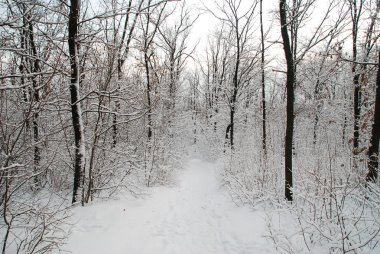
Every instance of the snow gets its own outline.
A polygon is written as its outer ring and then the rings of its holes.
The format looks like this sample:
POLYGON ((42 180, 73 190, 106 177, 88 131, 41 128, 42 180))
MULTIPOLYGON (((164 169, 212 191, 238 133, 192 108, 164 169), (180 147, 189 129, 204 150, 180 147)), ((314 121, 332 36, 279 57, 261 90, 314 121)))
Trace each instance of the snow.
POLYGON ((169 187, 157 187, 151 188, 151 195, 145 198, 134 199, 126 198, 95 204, 85 207, 77 207, 73 209, 73 219, 76 223, 71 228, 72 233, 63 249, 75 254, 87 253, 91 254, 104 253, 120 254, 130 253, 142 254, 146 253, 175 254, 214 254, 275 253, 275 251, 264 237, 266 233, 266 226, 263 211, 253 211, 246 207, 237 207, 231 200, 228 195, 220 186, 218 179, 217 168, 215 164, 195 159, 191 159, 187 164, 186 168, 178 174, 176 185, 169 187))

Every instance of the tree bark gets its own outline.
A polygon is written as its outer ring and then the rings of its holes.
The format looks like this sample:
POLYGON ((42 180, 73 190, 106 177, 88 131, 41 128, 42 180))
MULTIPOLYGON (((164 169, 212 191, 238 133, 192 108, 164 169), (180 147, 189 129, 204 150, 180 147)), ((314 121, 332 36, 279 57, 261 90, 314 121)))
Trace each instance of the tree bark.
MULTIPOLYGON (((379 153, 380 128, 380 68, 378 65, 376 84, 376 92, 375 105, 374 122, 372 128, 372 132, 368 154, 369 159, 368 162, 368 172, 366 177, 366 181, 375 183, 377 181, 378 175, 379 153)), ((380 50, 378 56, 378 62, 380 65, 380 50)))
MULTIPOLYGON (((148 57, 147 52, 144 52, 144 58, 146 75, 147 83, 147 92, 146 90, 147 95, 148 111, 147 115, 148 121, 148 134, 147 132, 148 141, 150 141, 152 136, 152 109, 150 93, 151 91, 150 74, 149 65, 149 61, 148 57)), ((144 49, 147 51, 148 49, 149 48, 144 49)))
POLYGON ((239 33, 238 20, 236 20, 236 28, 235 26, 237 48, 236 59, 236 60, 233 79, 233 92, 232 97, 230 103, 230 123, 229 127, 230 127, 230 144, 232 151, 234 148, 234 117, 236 108, 236 104, 238 88, 238 77, 240 65, 240 50, 241 52, 240 43, 240 37, 239 33))
POLYGON ((292 149, 294 126, 294 86, 295 78, 294 65, 293 54, 291 48, 287 27, 286 6, 286 0, 280 0, 280 11, 281 33, 283 41, 284 50, 287 66, 287 78, 286 82, 287 98, 287 105, 286 109, 287 115, 286 125, 285 148, 285 198, 289 201, 293 201, 293 194, 291 190, 293 186, 292 165, 292 149))
POLYGON ((265 46, 264 41, 263 20, 263 15, 262 4, 263 0, 260 0, 260 22, 261 42, 261 78, 262 98, 262 146, 264 157, 265 158, 267 157, 266 140, 266 110, 265 91, 265 73, 264 69, 265 61, 265 46))
POLYGON ((354 90, 354 121, 353 154, 356 155, 359 149, 359 136, 361 108, 360 102, 361 98, 361 94, 359 80, 360 75, 357 69, 357 44, 358 24, 361 13, 362 7, 362 2, 360 2, 358 7, 356 1, 352 1, 351 6, 352 30, 352 43, 353 57, 352 70, 354 90))
MULTIPOLYGON (((40 145, 39 146, 40 139, 39 126, 40 96, 40 92, 38 86, 38 76, 32 77, 33 101, 35 105, 33 109, 33 118, 32 122, 33 130, 34 154, 34 184, 37 189, 41 186, 41 180, 39 176, 41 156, 40 145)), ((29 39, 30 46, 34 60, 30 59, 32 72, 36 73, 41 71, 40 62, 38 56, 37 48, 35 44, 33 26, 31 19, 32 19, 30 15, 27 15, 29 39)))
POLYGON ((72 204, 76 203, 80 201, 83 204, 84 185, 85 157, 84 130, 81 112, 81 105, 79 101, 79 79, 80 77, 78 51, 78 25, 80 6, 80 0, 70 0, 70 9, 68 27, 68 42, 70 58, 71 74, 71 82, 70 86, 71 104, 72 120, 74 132, 74 178, 72 204))

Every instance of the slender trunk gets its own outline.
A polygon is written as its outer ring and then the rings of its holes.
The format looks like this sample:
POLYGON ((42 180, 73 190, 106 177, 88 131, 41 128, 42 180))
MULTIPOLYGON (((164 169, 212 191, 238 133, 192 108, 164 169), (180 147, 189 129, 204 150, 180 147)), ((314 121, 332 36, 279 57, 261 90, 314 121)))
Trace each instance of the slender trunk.
POLYGON ((294 87, 295 77, 293 55, 291 49, 287 27, 286 7, 286 0, 280 0, 280 10, 281 32, 286 60, 287 66, 287 78, 286 82, 287 98, 287 109, 286 107, 287 115, 286 127, 285 146, 285 198, 289 201, 293 201, 293 194, 291 188, 293 187, 292 164, 292 149, 294 126, 294 87))
MULTIPOLYGON (((122 67, 125 61, 126 56, 129 50, 129 46, 138 15, 139 15, 139 11, 136 12, 135 18, 129 31, 124 54, 122 52, 129 22, 131 13, 132 0, 129 0, 127 11, 126 18, 124 25, 121 41, 118 48, 117 71, 117 77, 118 81, 117 88, 117 96, 121 95, 120 94, 120 85, 122 77, 122 67)), ((116 99, 114 112, 112 122, 112 128, 113 132, 112 137, 113 141, 112 143, 112 147, 115 147, 117 143, 118 130, 117 121, 117 115, 120 110, 120 103, 119 99, 116 99)), ((140 10, 143 1, 144 0, 140 1, 140 5, 138 10, 140 10)), ((116 29, 115 32, 116 34, 116 29)))
POLYGON ((356 155, 359 150, 359 141, 360 119, 360 114, 361 109, 360 107, 361 93, 359 81, 360 75, 357 68, 357 44, 358 26, 359 18, 361 13, 362 3, 359 3, 359 7, 357 1, 352 1, 351 6, 352 29, 353 62, 352 67, 353 82, 354 88, 354 121, 353 154, 356 155))
MULTIPOLYGON (((194 97, 193 112, 193 116, 192 114, 194 129, 193 128, 194 140, 194 144, 198 143, 197 142, 197 128, 196 123, 197 115, 196 106, 195 99, 195 95, 194 93, 194 97)), ((194 92, 195 94, 195 89, 194 92)))
POLYGON ((152 136, 152 106, 150 94, 151 90, 149 62, 150 62, 150 58, 148 55, 148 51, 158 29, 159 24, 163 14, 166 4, 166 2, 165 2, 163 7, 160 12, 157 20, 151 35, 149 35, 149 25, 151 21, 150 11, 151 1, 151 0, 148 1, 148 6, 146 10, 147 19, 144 34, 144 58, 146 75, 147 83, 147 91, 148 113, 147 115, 148 119, 148 141, 150 141, 152 136))
POLYGON ((261 78, 262 98, 262 146, 264 157, 265 158, 267 157, 266 138, 266 110, 265 91, 265 73, 264 69, 265 61, 265 46, 264 41, 263 20, 263 13, 262 4, 263 0, 260 0, 260 22, 261 42, 261 78))
MULTIPOLYGON (((369 156, 368 165, 368 172, 366 178, 367 182, 371 182, 375 183, 377 181, 378 175, 379 153, 380 130, 380 68, 378 65, 376 84, 376 94, 375 103, 374 122, 372 126, 372 133, 370 141, 370 146, 368 152, 368 158, 369 156)), ((378 62, 380 65, 380 50, 378 55, 378 62)))
MULTIPOLYGON (((2 202, 0 202, 0 205, 3 204, 2 213, 4 223, 6 226, 7 227, 5 235, 3 239, 2 254, 6 254, 7 241, 8 241, 10 231, 11 227, 11 223, 9 221, 7 217, 8 207, 8 201, 9 199, 8 194, 10 187, 11 177, 9 176, 8 169, 7 169, 2 172, 2 176, 4 176, 5 180, 5 184, 4 182, 5 187, 5 191, 2 197, 2 202)), ((4 168, 8 167, 8 159, 5 163, 4 168)))
MULTIPOLYGON (((346 135, 347 121, 347 117, 346 112, 343 112, 344 116, 343 124, 342 133, 342 145, 344 146, 346 142, 346 135)), ((347 98, 345 91, 344 93, 344 106, 346 106, 346 102, 347 98)))
MULTIPOLYGON (((314 123, 313 134, 313 144, 316 145, 317 141, 317 133, 319 118, 319 112, 318 112, 319 110, 317 109, 315 113, 314 123)), ((316 106, 318 107, 318 105, 316 106)))
POLYGON ((234 149, 234 122, 235 106, 235 102, 230 103, 233 105, 231 105, 230 114, 230 122, 229 126, 230 136, 229 135, 230 142, 230 146, 233 151, 234 149))
MULTIPOLYGON (((360 123, 361 105, 360 107, 361 94, 359 80, 359 76, 358 74, 354 74, 353 82, 354 84, 354 127, 353 148, 353 152, 356 156, 359 150, 359 137, 360 123)), ((353 67, 353 73, 357 72, 355 71, 355 67, 353 67)))
POLYGON ((146 79, 147 91, 146 91, 148 107, 148 116, 147 114, 148 122, 148 134, 147 132, 148 141, 150 141, 152 136, 152 110, 151 99, 150 95, 151 89, 150 77, 149 60, 148 51, 150 44, 148 41, 149 40, 148 36, 149 32, 150 14, 150 7, 151 1, 149 1, 148 4, 147 14, 147 18, 145 32, 144 38, 145 36, 144 47, 144 58, 146 79))
POLYGON ((320 81, 318 76, 318 80, 317 80, 314 92, 314 100, 316 103, 316 108, 314 121, 313 136, 313 144, 315 145, 317 142, 317 133, 319 118, 320 109, 319 100, 319 91, 320 81))
MULTIPOLYGON (((28 96, 28 90, 25 86, 24 88, 25 82, 25 78, 24 74, 25 74, 27 68, 24 55, 23 54, 22 53, 20 62, 19 69, 21 75, 20 79, 22 88, 23 100, 27 104, 29 99, 28 96)), ((25 8, 23 5, 23 14, 24 12, 23 19, 23 26, 21 36, 21 49, 24 53, 26 56, 27 54, 27 44, 26 46, 27 40, 27 29, 28 31, 27 25, 27 21, 25 15, 25 8)), ((24 114, 25 114, 26 127, 25 129, 27 133, 28 131, 30 126, 28 114, 29 114, 27 110, 26 109, 24 114)))
MULTIPOLYGON (((215 105, 216 105, 215 110, 215 115, 218 115, 219 111, 219 99, 222 93, 222 87, 224 80, 226 70, 227 54, 228 53, 226 53, 223 59, 222 64, 222 69, 221 74, 218 81, 216 90, 215 105)), ((218 131, 217 130, 217 122, 215 117, 214 126, 214 132, 218 131)))
MULTIPOLYGON (((35 106, 33 112, 33 118, 32 122, 33 130, 34 154, 34 183, 35 187, 39 187, 41 184, 41 180, 39 176, 41 155, 39 143, 40 142, 39 125, 40 98, 40 94, 38 86, 38 77, 34 75, 32 79, 33 97, 35 106)), ((40 66, 37 50, 34 39, 33 24, 31 23, 31 19, 30 15, 27 15, 28 20, 29 40, 30 45, 32 53, 34 60, 31 60, 31 64, 33 72, 36 73, 41 71, 40 66)))
POLYGON ((170 56, 170 61, 169 74, 170 78, 169 89, 169 109, 173 110, 175 106, 175 95, 176 87, 175 62, 175 48, 173 48, 171 53, 170 56))
MULTIPOLYGON (((152 109, 150 93, 151 89, 150 79, 149 62, 149 61, 147 53, 146 51, 144 54, 145 67, 147 83, 147 94, 148 112, 148 116, 147 114, 148 120, 148 141, 150 141, 152 136, 152 112, 151 107, 152 109)), ((147 49, 146 50, 147 52, 147 49)))
POLYGON ((232 97, 230 103, 230 145, 232 150, 234 150, 234 118, 236 107, 236 103, 238 88, 238 78, 240 63, 240 50, 241 52, 240 43, 240 37, 237 22, 236 23, 236 36, 237 50, 235 67, 233 79, 233 92, 232 97))
POLYGON ((83 203, 84 177, 85 161, 84 126, 83 125, 80 102, 78 101, 80 97, 79 92, 79 81, 80 75, 79 68, 78 47, 77 43, 78 33, 78 25, 80 6, 80 0, 70 0, 70 10, 68 26, 68 41, 70 57, 71 75, 70 93, 71 97, 71 104, 72 120, 74 132, 74 178, 72 204, 79 202, 83 203))

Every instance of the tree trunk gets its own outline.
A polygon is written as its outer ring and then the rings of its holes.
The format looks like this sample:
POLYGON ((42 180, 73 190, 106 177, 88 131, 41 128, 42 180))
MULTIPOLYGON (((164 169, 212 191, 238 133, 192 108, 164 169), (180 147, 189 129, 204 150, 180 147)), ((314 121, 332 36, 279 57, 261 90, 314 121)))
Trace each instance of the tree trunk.
POLYGON ((263 21, 262 4, 263 0, 260 0, 260 22, 261 42, 261 73, 262 103, 262 146, 264 157, 265 158, 267 157, 266 140, 266 110, 265 91, 265 73, 264 69, 265 59, 265 47, 264 42, 263 21))
POLYGON ((287 114, 286 128, 285 145, 285 198, 289 201, 293 201, 293 194, 291 190, 293 186, 292 167, 292 149, 294 126, 294 87, 295 77, 293 55, 291 48, 287 27, 286 8, 286 0, 280 0, 280 11, 281 33, 283 39, 283 43, 285 55, 287 66, 287 78, 286 82, 287 96, 287 106, 286 110, 287 114))
POLYGON ((320 82, 319 77, 318 77, 314 91, 314 100, 316 104, 316 108, 314 121, 313 136, 313 144, 316 145, 317 141, 317 132, 318 128, 319 116, 321 110, 319 102, 319 98, 320 82))
MULTIPOLYGON (((41 186, 41 180, 39 176, 40 172, 40 167, 41 155, 39 143, 40 142, 39 125, 40 98, 40 94, 38 86, 38 77, 34 75, 32 78, 33 97, 33 101, 35 105, 33 108, 33 118, 32 122, 33 130, 34 154, 34 184, 37 189, 41 186)), ((36 73, 41 71, 39 61, 37 50, 34 39, 33 25, 31 21, 31 16, 27 14, 28 23, 29 37, 29 41, 32 53, 34 60, 31 59, 31 66, 32 72, 36 73)))
POLYGON ((236 36, 237 50, 235 67, 233 79, 233 92, 232 97, 230 103, 230 145, 232 150, 234 150, 234 117, 236 108, 236 104, 238 88, 238 78, 240 63, 240 49, 241 51, 240 44, 240 38, 238 28, 236 25, 236 36))
MULTIPOLYGON (((376 94, 375 105, 374 122, 372 128, 372 132, 368 154, 369 159, 368 164, 368 172, 366 177, 366 181, 375 183, 377 181, 378 175, 379 153, 380 128, 380 68, 378 65, 376 84, 376 94)), ((378 55, 378 62, 380 65, 380 50, 378 55)))
MULTIPOLYGON (((117 77, 118 83, 117 92, 118 92, 117 96, 120 96, 120 86, 122 78, 122 68, 126 58, 129 52, 129 46, 132 39, 133 32, 135 28, 138 16, 139 16, 142 5, 144 1, 140 1, 139 6, 129 30, 128 36, 126 41, 124 50, 123 52, 124 42, 127 34, 127 30, 129 26, 130 17, 131 13, 132 0, 129 0, 127 11, 126 18, 124 25, 122 34, 121 41, 118 48, 117 73, 117 77)), ((113 127, 112 125, 113 132, 112 139, 113 138, 112 147, 115 147, 117 143, 118 131, 117 114, 120 110, 120 102, 118 98, 115 103, 115 111, 113 115, 113 127)))
MULTIPOLYGON (((150 93, 151 89, 150 79, 149 62, 149 61, 147 53, 146 51, 144 54, 145 67, 147 83, 147 94, 148 112, 147 116, 148 120, 148 133, 147 138, 148 136, 148 141, 150 141, 152 136, 152 109, 150 93)), ((147 51, 148 49, 146 48, 145 50, 147 51)))
POLYGON ((78 25, 80 5, 80 0, 70 0, 70 9, 68 27, 68 41, 70 58, 71 74, 71 82, 70 86, 71 104, 72 120, 74 132, 74 179, 72 203, 76 203, 80 201, 83 205, 84 176, 85 158, 84 129, 81 112, 81 105, 79 101, 79 80, 80 76, 79 69, 79 64, 77 39, 78 35, 78 25))
POLYGON ((352 35, 353 57, 352 70, 354 90, 354 121, 353 154, 356 155, 359 150, 359 140, 360 118, 360 107, 361 94, 359 80, 360 75, 357 69, 357 45, 358 23, 362 7, 360 2, 358 7, 356 1, 352 1, 351 6, 352 29, 352 35))

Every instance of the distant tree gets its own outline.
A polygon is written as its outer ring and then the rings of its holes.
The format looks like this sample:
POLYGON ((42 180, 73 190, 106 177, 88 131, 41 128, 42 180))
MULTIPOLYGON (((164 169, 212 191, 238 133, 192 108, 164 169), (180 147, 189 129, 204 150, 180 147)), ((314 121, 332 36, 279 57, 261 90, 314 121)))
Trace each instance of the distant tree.
POLYGON ((226 84, 227 80, 227 72, 229 68, 229 65, 231 48, 227 39, 225 35, 225 25, 223 21, 221 26, 215 29, 215 31, 209 36, 208 41, 208 46, 206 59, 207 63, 206 67, 201 66, 201 70, 205 78, 206 87, 205 96, 205 102, 206 107, 209 112, 209 118, 212 122, 214 132, 216 132, 218 127, 218 119, 216 118, 220 111, 220 103, 223 98, 224 94, 224 88, 226 84))
POLYGON ((234 146, 235 116, 238 104, 238 92, 243 86, 244 82, 243 77, 251 70, 256 61, 256 57, 250 56, 248 61, 242 65, 243 58, 247 56, 247 49, 252 29, 254 16, 258 2, 259 1, 255 1, 245 10, 243 10, 242 1, 227 0, 221 5, 217 3, 217 10, 208 10, 211 14, 226 24, 230 30, 230 38, 229 39, 234 47, 234 61, 231 73, 231 93, 229 96, 229 123, 226 129, 226 138, 228 138, 231 150, 234 150, 234 146))
POLYGON ((149 0, 146 9, 145 18, 142 22, 141 26, 143 33, 142 44, 143 63, 144 63, 146 83, 146 95, 148 112, 147 115, 148 122, 147 127, 147 137, 149 142, 152 138, 153 132, 153 119, 152 121, 153 113, 153 104, 152 100, 151 95, 153 89, 152 76, 151 61, 154 54, 153 44, 158 28, 162 21, 165 16, 164 11, 167 3, 165 2, 161 8, 157 10, 158 7, 156 6, 152 6, 152 0, 149 0), (153 11, 156 9, 158 13, 155 18, 153 15, 153 11))
MULTIPOLYGON (((117 40, 118 36, 118 29, 120 24, 114 26, 115 30, 114 31, 114 45, 117 45, 117 92, 120 93, 120 83, 122 82, 123 74, 123 67, 128 56, 136 25, 138 18, 141 13, 144 0, 140 0, 137 6, 134 10, 132 4, 133 0, 129 0, 126 11, 125 17, 125 19, 120 40, 121 41, 117 40)), ((120 102, 118 98, 115 103, 113 118, 113 123, 112 127, 113 131, 113 146, 116 146, 117 142, 118 130, 118 122, 117 115, 120 110, 120 102)), ((116 15, 113 19, 117 19, 116 15)), ((116 5, 114 8, 117 9, 116 5)))

